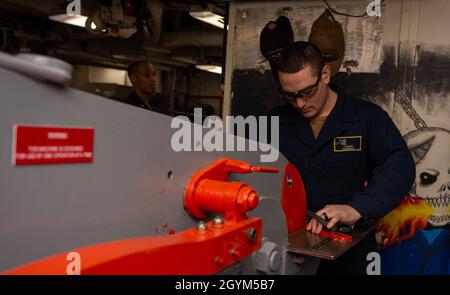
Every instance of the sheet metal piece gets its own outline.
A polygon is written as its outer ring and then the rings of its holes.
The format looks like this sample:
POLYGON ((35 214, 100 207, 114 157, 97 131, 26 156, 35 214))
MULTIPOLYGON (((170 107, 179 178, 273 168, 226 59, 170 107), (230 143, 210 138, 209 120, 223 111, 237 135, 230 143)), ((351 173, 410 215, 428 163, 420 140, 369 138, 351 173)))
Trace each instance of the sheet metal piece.
POLYGON ((323 259, 334 260, 347 251, 365 237, 376 227, 374 225, 369 227, 357 228, 350 234, 352 237, 352 242, 347 244, 337 242, 325 237, 307 231, 303 228, 293 233, 289 234, 287 250, 291 252, 318 257, 323 259))

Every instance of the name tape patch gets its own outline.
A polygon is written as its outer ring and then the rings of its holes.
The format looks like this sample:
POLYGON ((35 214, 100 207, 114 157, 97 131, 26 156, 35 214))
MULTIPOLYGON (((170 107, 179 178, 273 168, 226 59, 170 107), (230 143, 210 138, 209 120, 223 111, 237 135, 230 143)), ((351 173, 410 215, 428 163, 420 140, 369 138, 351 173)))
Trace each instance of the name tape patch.
POLYGON ((338 137, 334 138, 333 151, 336 152, 348 152, 361 151, 362 149, 362 136, 341 136, 343 137, 338 137))

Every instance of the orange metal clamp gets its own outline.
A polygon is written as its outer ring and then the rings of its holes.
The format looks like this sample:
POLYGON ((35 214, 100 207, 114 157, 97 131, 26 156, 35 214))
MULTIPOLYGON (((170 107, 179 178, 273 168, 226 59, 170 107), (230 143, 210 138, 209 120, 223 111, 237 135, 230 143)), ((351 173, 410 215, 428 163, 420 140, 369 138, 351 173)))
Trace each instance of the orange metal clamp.
POLYGON ((259 202, 259 198, 255 190, 250 186, 241 182, 228 182, 226 181, 230 173, 242 173, 263 172, 276 173, 279 171, 277 168, 252 166, 246 162, 224 158, 215 162, 194 174, 186 187, 184 204, 187 212, 192 216, 199 219, 205 218, 209 213, 224 214, 227 220, 232 220, 236 222, 246 219, 246 213, 256 208, 259 202))
POLYGON ((321 230, 320 235, 331 239, 337 242, 342 243, 346 243, 344 244, 351 243, 352 241, 352 236, 347 234, 339 233, 333 233, 329 231, 325 230, 321 230))

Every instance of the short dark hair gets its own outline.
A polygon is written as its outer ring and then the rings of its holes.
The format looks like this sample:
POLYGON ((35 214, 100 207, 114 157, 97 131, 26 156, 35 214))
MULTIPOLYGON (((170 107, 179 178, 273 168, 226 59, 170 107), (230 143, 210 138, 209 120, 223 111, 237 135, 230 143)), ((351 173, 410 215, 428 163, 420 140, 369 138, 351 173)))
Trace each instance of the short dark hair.
POLYGON ((300 41, 295 42, 283 49, 279 62, 279 71, 287 73, 295 73, 305 68, 306 64, 307 65, 311 66, 312 71, 317 77, 323 69, 325 62, 320 51, 314 44, 308 42, 300 41))
POLYGON ((129 65, 127 70, 128 74, 129 78, 130 77, 135 74, 138 68, 141 64, 148 64, 151 62, 144 60, 137 60, 135 61, 134 61, 129 65))

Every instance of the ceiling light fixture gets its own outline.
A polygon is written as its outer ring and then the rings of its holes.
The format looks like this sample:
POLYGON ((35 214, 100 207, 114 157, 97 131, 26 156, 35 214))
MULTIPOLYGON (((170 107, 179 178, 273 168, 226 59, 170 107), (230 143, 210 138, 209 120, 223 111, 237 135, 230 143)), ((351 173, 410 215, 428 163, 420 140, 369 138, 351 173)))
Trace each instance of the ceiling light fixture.
MULTIPOLYGON (((225 11, 221 8, 211 4, 206 7, 203 7, 199 5, 191 5, 189 13, 190 15, 191 16, 199 20, 222 29, 224 29, 224 19, 223 15, 225 15, 225 11)), ((227 25, 227 29, 228 31, 228 27, 227 25)))
POLYGON ((191 11, 190 14, 193 17, 199 20, 207 23, 220 28, 224 30, 224 22, 223 17, 214 13, 210 11, 191 11))
POLYGON ((222 68, 221 66, 213 65, 196 65, 196 68, 200 70, 211 72, 217 74, 222 74, 222 68))
MULTIPOLYGON (((88 17, 80 15, 70 16, 66 14, 59 14, 57 15, 48 16, 50 20, 58 22, 72 25, 82 27, 83 27, 84 29, 87 18, 88 17)), ((92 21, 91 26, 91 27, 94 31, 96 27, 92 21)))

